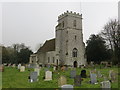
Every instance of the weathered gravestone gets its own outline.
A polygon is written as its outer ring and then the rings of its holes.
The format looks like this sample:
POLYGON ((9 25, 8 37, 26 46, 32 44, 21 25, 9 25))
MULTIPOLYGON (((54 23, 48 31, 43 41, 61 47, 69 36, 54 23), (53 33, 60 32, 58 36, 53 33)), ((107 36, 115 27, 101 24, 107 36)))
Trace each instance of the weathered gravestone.
POLYGON ((93 73, 90 73, 90 81, 91 79, 90 83, 92 84, 96 84, 97 82, 97 75, 93 73))
POLYGON ((111 82, 115 82, 116 80, 116 78, 117 74, 112 70, 110 70, 109 73, 109 80, 110 78, 111 82))
POLYGON ((101 82, 101 88, 104 90, 105 89, 106 90, 110 90, 111 86, 111 85, 110 81, 105 81, 101 82))
POLYGON ((66 85, 67 84, 67 80, 66 77, 62 76, 60 76, 60 78, 58 80, 58 86, 61 87, 62 85, 66 85))
POLYGON ((100 71, 97 72, 97 77, 100 78, 102 77, 102 75, 100 71))
POLYGON ((39 68, 34 68, 34 71, 38 73, 37 74, 39 77, 40 69, 39 68))
POLYGON ((50 71, 46 71, 45 74, 45 81, 53 80, 52 79, 52 72, 50 71))
POLYGON ((74 79, 74 85, 77 86, 81 86, 82 79, 80 75, 76 75, 76 77, 74 79))
POLYGON ((20 68, 20 72, 24 72, 25 70, 25 66, 21 66, 20 68))
POLYGON ((86 71, 87 70, 82 70, 80 75, 82 79, 83 78, 87 78, 86 71))
POLYGON ((54 66, 53 69, 53 71, 56 71, 56 66, 54 66))
POLYGON ((12 67, 15 67, 17 65, 13 64, 12 67))
POLYGON ((70 73, 70 77, 73 78, 75 78, 76 74, 76 70, 72 70, 70 73))
POLYGON ((0 65, 0 72, 4 72, 4 66, 2 65, 0 65))
POLYGON ((61 86, 62 90, 73 90, 73 85, 63 85, 61 86))
POLYGON ((18 64, 18 69, 20 69, 21 65, 22 64, 18 64))
POLYGON ((31 82, 35 82, 39 79, 36 78, 38 77, 37 72, 31 72, 30 75, 30 80, 31 82))

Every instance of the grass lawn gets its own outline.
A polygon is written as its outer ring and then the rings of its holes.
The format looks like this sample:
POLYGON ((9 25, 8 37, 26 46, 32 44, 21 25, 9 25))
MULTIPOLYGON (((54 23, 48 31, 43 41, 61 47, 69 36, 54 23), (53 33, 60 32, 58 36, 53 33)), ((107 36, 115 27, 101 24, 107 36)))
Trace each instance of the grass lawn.
MULTIPOLYGON (((25 72, 19 72, 17 68, 7 67, 5 67, 4 72, 2 74, 2 88, 58 88, 58 77, 59 79, 60 75, 62 75, 66 76, 67 80, 67 84, 75 85, 74 84, 74 79, 71 79, 70 76, 70 69, 66 70, 68 71, 61 72, 63 71, 58 71, 58 74, 57 72, 53 72, 53 80, 49 81, 44 81, 43 77, 45 76, 44 73, 45 75, 44 69, 46 68, 42 68, 40 72, 39 81, 37 82, 32 83, 28 82, 28 76, 30 73, 30 71, 29 72, 27 68, 25 72)), ((97 78, 98 82, 98 84, 94 84, 94 85, 89 83, 90 78, 87 78, 83 79, 81 86, 77 87, 74 88, 100 88, 100 82, 104 80, 103 78, 97 78)), ((102 74, 104 74, 104 76, 108 77, 109 71, 109 70, 113 70, 118 73, 118 69, 117 67, 114 67, 110 68, 102 68, 104 69, 97 68, 95 69, 101 71, 102 74)), ((111 84, 112 86, 112 88, 118 88, 118 81, 115 82, 111 84)), ((77 69, 77 75, 79 75, 82 69, 78 68, 77 69)), ((87 75, 89 75, 89 71, 93 69, 91 68, 87 69, 84 69, 87 71, 87 75)), ((52 68, 49 69, 52 71, 52 68)), ((32 69, 30 70, 32 71, 34 70, 32 69)), ((120 79, 120 74, 119 77, 120 79)))

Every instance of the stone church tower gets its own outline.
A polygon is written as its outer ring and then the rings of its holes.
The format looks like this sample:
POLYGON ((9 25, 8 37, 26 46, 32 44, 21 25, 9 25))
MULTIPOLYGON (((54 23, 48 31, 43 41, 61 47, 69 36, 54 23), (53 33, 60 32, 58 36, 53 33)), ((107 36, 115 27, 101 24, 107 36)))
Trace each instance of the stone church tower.
POLYGON ((57 62, 59 62, 59 64, 68 65, 73 65, 74 67, 78 67, 80 65, 84 65, 86 64, 85 53, 85 45, 83 41, 82 26, 82 15, 79 15, 79 13, 75 14, 77 13, 73 12, 75 13, 71 12, 67 12, 69 11, 66 12, 58 17, 58 25, 56 27, 56 38, 55 42, 56 58, 57 62))
POLYGON ((85 45, 83 41, 82 26, 82 15, 79 15, 79 13, 75 14, 77 13, 68 12, 68 11, 58 17, 58 25, 56 27, 56 37, 52 39, 48 40, 46 40, 42 47, 39 48, 37 52, 30 56, 30 62, 28 63, 32 63, 42 65, 52 64, 53 65, 66 65, 70 66, 79 67, 80 65, 84 65, 86 64, 85 53, 85 45))

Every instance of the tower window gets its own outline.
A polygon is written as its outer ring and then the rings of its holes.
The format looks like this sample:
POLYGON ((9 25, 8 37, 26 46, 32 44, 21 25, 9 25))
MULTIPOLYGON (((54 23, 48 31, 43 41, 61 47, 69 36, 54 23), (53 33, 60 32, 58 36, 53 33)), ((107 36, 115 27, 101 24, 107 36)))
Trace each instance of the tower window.
POLYGON ((73 21, 73 26, 76 27, 76 20, 73 21))
POLYGON ((73 55, 73 57, 77 57, 77 52, 79 51, 75 48, 74 48, 72 53, 73 55))
POLYGON ((55 62, 55 58, 53 56, 53 64, 55 62))
POLYGON ((50 63, 50 57, 48 57, 48 63, 50 63))
POLYGON ((64 28, 64 20, 62 23, 62 27, 64 28))
POLYGON ((75 41, 77 37, 75 34, 75 41))

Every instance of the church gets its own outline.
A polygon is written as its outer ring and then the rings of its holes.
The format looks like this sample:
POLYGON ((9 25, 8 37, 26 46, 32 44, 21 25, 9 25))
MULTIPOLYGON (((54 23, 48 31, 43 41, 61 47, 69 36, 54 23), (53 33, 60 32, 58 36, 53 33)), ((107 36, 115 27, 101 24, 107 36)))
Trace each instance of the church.
POLYGON ((69 66, 78 67, 81 65, 86 65, 85 49, 85 45, 83 41, 82 24, 82 13, 81 15, 78 13, 70 11, 71 12, 67 11, 68 12, 64 12, 62 15, 58 16, 58 23, 56 27, 55 28, 55 38, 48 40, 39 48, 37 52, 31 55, 30 58, 29 63, 35 63, 41 65, 45 65, 49 64, 56 65, 65 65, 69 66))

